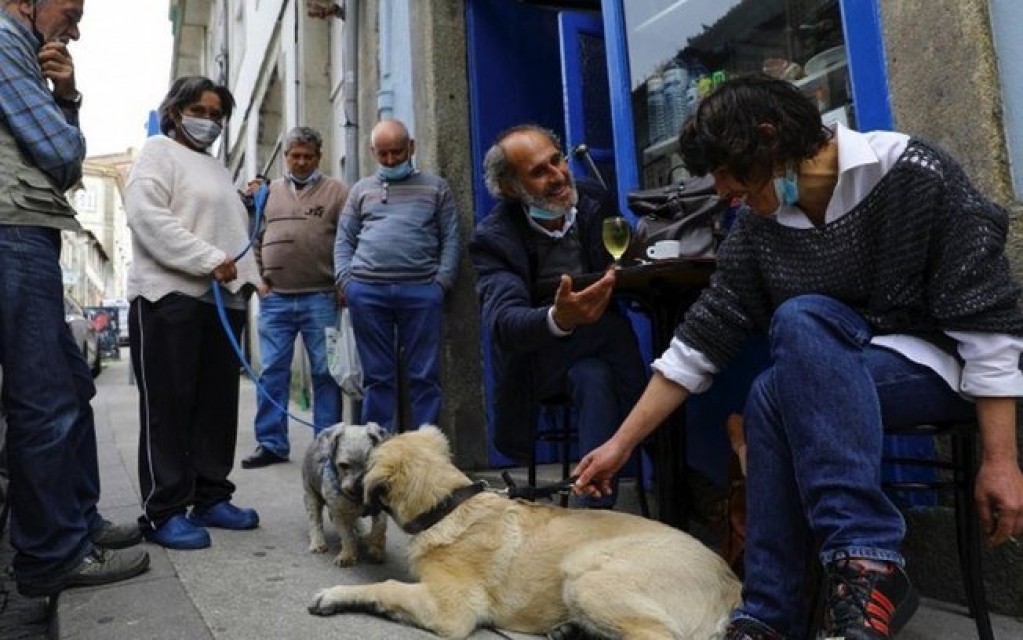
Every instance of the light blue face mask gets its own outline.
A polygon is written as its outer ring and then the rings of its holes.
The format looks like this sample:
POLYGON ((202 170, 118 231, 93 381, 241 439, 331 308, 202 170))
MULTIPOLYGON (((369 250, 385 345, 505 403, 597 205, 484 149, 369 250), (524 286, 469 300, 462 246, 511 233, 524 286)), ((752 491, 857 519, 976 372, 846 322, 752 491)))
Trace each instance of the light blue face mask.
POLYGON ((544 220, 548 221, 552 220, 556 220, 565 216, 564 212, 555 212, 531 205, 528 209, 528 215, 535 220, 544 220))
POLYGON ((305 186, 316 181, 321 177, 321 173, 319 169, 316 169, 304 178, 300 178, 289 172, 285 175, 288 179, 297 185, 305 186))
POLYGON ((796 204, 800 198, 798 183, 798 177, 794 170, 789 166, 784 176, 774 177, 773 184, 779 205, 788 206, 792 206, 796 204))
POLYGON ((379 165, 378 170, 378 175, 381 180, 392 181, 397 181, 402 180, 410 176, 414 170, 411 159, 409 159, 392 167, 383 165, 379 165))

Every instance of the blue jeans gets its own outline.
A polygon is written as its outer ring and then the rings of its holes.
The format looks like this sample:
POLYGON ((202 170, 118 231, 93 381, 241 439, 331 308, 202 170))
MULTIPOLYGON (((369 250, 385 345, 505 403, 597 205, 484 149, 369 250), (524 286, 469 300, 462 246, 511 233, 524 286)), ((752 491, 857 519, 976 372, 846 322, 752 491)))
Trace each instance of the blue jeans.
POLYGON ((10 475, 11 541, 16 551, 13 563, 16 580, 21 583, 41 582, 73 569, 92 548, 88 534, 103 525, 96 508, 100 492, 95 429, 90 401, 96 391, 89 368, 65 321, 62 278, 59 262, 61 239, 58 230, 34 227, 0 226, 0 367, 3 371, 2 403, 7 413, 7 457, 10 475))
MULTIPOLYGON (((296 337, 300 333, 309 359, 313 386, 313 422, 317 433, 341 420, 341 404, 340 389, 328 370, 326 352, 325 328, 337 325, 338 309, 335 293, 331 291, 303 294, 283 294, 271 293, 260 300, 259 334, 262 368, 260 383, 264 390, 282 407, 288 407, 292 363, 296 337)), ((289 457, 288 417, 262 395, 257 393, 257 410, 254 425, 256 439, 263 448, 281 457, 289 457)))
POLYGON ((804 638, 808 622, 804 606, 804 577, 811 550, 818 546, 822 564, 828 564, 841 554, 903 564, 900 548, 906 530, 902 516, 881 488, 883 425, 906 426, 938 419, 962 419, 973 414, 973 405, 960 397, 935 373, 890 350, 869 345, 873 332, 862 317, 834 299, 808 294, 783 303, 774 315, 769 332, 771 366, 754 382, 745 410, 745 430, 748 447, 747 530, 743 603, 735 615, 756 618, 790 638, 804 638))
POLYGON ((444 292, 439 284, 373 283, 351 280, 345 290, 363 371, 364 397, 362 411, 362 422, 375 422, 393 433, 397 428, 398 356, 402 355, 408 382, 413 428, 426 424, 436 424, 440 414, 442 398, 439 368, 442 337, 444 292))

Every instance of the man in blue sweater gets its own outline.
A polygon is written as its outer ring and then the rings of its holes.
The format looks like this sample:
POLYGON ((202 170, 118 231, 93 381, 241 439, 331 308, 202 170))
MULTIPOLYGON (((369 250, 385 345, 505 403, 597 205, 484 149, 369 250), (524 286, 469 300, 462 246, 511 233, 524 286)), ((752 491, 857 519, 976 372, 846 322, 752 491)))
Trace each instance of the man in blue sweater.
POLYGON ((363 371, 364 398, 361 417, 363 422, 375 422, 393 432, 398 427, 397 385, 398 359, 401 355, 407 376, 413 426, 437 423, 441 407, 440 363, 444 295, 453 288, 461 252, 458 216, 449 186, 444 179, 416 169, 413 164, 414 143, 405 125, 397 120, 383 120, 371 132, 371 149, 379 164, 377 172, 353 185, 339 223, 334 252, 336 282, 344 304, 349 306, 363 371))

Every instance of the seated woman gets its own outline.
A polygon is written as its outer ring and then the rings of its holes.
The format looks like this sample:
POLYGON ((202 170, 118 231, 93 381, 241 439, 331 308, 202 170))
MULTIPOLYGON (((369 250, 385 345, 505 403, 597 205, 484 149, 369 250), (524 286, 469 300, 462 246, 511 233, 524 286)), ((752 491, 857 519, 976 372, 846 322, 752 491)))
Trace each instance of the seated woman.
POLYGON ((686 167, 695 175, 713 174, 720 196, 744 198, 745 207, 721 248, 713 280, 679 326, 670 348, 653 364, 655 372, 639 402, 609 441, 583 458, 577 469, 579 490, 599 494, 610 490, 609 480, 638 444, 691 394, 705 390, 751 332, 768 329, 771 363, 755 382, 743 414, 747 442, 748 500, 744 595, 726 635, 731 640, 806 637, 808 623, 803 590, 807 556, 815 547, 829 579, 825 636, 874 640, 893 637, 915 612, 917 596, 903 569, 904 519, 880 487, 883 425, 911 425, 939 419, 978 418, 985 453, 975 486, 980 515, 993 545, 1023 534, 1023 478, 1017 457, 1015 402, 1023 393, 1019 359, 1023 346, 1018 284, 1012 280, 1004 251, 1008 220, 1006 211, 979 194, 952 157, 924 141, 894 132, 857 133, 838 125, 824 128, 816 107, 792 84, 761 75, 730 79, 706 98, 684 127, 680 141, 686 167))

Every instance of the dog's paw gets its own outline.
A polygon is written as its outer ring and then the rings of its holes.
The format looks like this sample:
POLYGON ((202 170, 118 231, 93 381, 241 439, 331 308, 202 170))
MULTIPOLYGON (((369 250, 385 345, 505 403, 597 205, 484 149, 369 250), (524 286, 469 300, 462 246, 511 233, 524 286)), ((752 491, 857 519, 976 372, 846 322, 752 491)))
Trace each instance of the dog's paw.
POLYGON ((368 536, 362 540, 366 546, 367 554, 371 562, 379 564, 386 562, 386 540, 379 536, 368 536))
POLYGON ((382 546, 369 546, 367 549, 367 554, 370 561, 377 564, 382 564, 386 562, 386 549, 382 546))
POLYGON ((311 525, 308 530, 309 548, 308 548, 311 553, 322 553, 327 552, 328 548, 323 529, 321 526, 313 526, 311 525))
POLYGON ((329 616, 339 612, 339 608, 331 600, 329 596, 330 588, 320 590, 315 594, 313 602, 309 605, 307 609, 310 614, 321 616, 329 616))
POLYGON ((333 564, 342 568, 354 566, 356 564, 357 558, 356 554, 347 552, 343 550, 334 557, 333 564))

